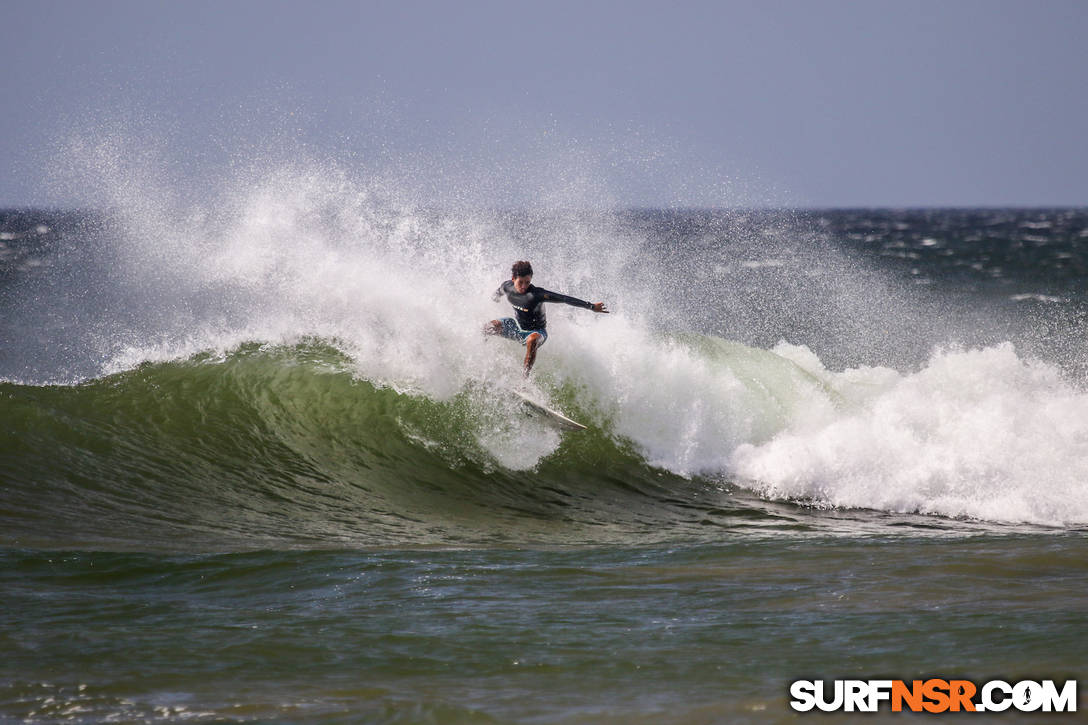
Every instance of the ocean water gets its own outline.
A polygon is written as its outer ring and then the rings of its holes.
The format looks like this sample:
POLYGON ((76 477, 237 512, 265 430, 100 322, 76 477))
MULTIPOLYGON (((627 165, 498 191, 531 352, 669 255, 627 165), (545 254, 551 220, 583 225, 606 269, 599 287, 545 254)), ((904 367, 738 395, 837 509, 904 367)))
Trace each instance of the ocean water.
MULTIPOLYGON (((101 211, 0 211, 0 720, 17 722, 756 723, 803 720, 788 704, 795 679, 1087 679, 1088 666, 1088 211, 1075 209, 754 211, 746 210, 437 210, 344 176, 283 171, 239 184, 197 205, 122 184, 101 211), (526 415, 508 389, 520 384, 521 347, 480 334, 485 321, 510 312, 489 298, 516 258, 533 260, 538 285, 610 305, 610 316, 556 305, 529 389, 590 428, 563 434, 526 415)), ((998 722, 1033 721, 1008 712, 998 722)))

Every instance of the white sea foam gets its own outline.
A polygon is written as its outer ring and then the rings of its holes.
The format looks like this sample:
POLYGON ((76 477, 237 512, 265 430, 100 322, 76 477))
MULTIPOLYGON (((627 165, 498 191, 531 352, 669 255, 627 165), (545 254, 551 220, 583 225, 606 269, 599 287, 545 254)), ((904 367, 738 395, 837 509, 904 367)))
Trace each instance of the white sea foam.
POLYGON ((1012 301, 1020 302, 1027 301, 1044 303, 1049 304, 1060 304, 1069 301, 1064 298, 1052 295, 1048 295, 1033 293, 1022 293, 1009 296, 1012 301))
POLYGON ((971 517, 990 521, 1027 522, 1057 526, 1088 523, 1088 395, 1064 379, 1055 366, 1020 358, 1010 343, 985 349, 936 353, 923 369, 906 375, 885 369, 859 369, 839 373, 823 372, 827 383, 843 393, 847 403, 818 423, 789 424, 768 443, 744 443, 733 452, 732 471, 769 497, 809 500, 821 505, 971 517))

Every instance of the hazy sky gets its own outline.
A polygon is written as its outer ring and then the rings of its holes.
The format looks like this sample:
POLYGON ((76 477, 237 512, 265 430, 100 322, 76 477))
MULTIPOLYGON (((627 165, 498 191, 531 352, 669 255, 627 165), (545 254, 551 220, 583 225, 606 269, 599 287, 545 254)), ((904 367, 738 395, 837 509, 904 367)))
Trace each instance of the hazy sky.
POLYGON ((59 191, 54 181, 72 138, 111 138, 119 153, 153 157, 177 179, 198 186, 235 165, 292 162, 295 156, 324 159, 355 174, 396 174, 439 197, 461 193, 488 203, 517 203, 547 188, 561 188, 575 205, 581 189, 624 205, 739 206, 1087 205, 1088 182, 1088 0, 929 0, 649 2, 395 1, 200 2, 0 0, 2 64, 0 75, 0 206, 69 204, 93 199, 94 176, 59 191))

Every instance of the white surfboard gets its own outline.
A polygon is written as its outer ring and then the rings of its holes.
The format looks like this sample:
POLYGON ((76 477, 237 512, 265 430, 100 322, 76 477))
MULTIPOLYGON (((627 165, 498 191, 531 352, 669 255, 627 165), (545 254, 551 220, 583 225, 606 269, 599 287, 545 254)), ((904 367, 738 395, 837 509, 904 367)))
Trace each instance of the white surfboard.
POLYGON ((586 426, 575 421, 556 411, 550 409, 534 400, 524 393, 516 390, 511 390, 514 394, 521 398, 525 407, 533 413, 540 416, 553 425, 561 429, 568 430, 585 430, 586 426))

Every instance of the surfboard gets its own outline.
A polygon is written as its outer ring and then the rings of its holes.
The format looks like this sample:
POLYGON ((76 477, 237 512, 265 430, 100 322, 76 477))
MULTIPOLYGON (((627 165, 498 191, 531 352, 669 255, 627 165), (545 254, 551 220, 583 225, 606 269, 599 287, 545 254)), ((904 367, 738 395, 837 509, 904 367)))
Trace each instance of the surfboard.
POLYGON ((511 391, 521 399, 525 408, 533 414, 539 415, 551 424, 561 429, 568 430, 585 430, 586 426, 575 421, 558 412, 551 409, 539 403, 520 391, 516 390, 511 391))

